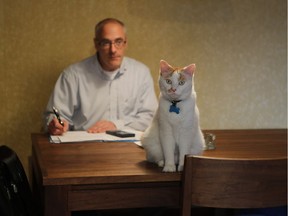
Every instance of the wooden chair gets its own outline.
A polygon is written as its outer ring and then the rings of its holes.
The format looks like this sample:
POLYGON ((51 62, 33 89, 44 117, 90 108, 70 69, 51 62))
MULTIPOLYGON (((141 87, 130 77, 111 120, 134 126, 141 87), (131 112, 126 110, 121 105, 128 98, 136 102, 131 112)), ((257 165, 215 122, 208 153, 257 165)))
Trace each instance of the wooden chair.
POLYGON ((228 159, 186 155, 182 179, 182 207, 181 212, 182 216, 190 216, 192 206, 239 209, 244 208, 261 208, 282 206, 287 205, 287 158, 273 159, 228 159))

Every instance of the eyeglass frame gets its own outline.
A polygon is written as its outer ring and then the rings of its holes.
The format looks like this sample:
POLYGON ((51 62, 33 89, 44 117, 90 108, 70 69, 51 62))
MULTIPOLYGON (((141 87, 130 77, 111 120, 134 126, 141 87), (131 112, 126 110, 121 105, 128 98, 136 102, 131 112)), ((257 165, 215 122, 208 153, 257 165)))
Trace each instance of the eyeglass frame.
POLYGON ((97 44, 103 49, 107 49, 111 47, 113 43, 113 45, 114 45, 116 49, 121 49, 126 45, 127 41, 125 39, 121 38, 118 38, 113 41, 106 39, 104 39, 97 41, 97 44))

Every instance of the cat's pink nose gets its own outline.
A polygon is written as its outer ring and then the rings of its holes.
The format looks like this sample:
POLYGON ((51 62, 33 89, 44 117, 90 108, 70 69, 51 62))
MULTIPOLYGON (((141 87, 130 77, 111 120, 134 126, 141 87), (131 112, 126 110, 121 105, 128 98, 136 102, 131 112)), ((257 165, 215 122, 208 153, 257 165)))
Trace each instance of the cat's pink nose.
POLYGON ((170 88, 169 91, 171 92, 175 92, 177 90, 173 88, 170 88))

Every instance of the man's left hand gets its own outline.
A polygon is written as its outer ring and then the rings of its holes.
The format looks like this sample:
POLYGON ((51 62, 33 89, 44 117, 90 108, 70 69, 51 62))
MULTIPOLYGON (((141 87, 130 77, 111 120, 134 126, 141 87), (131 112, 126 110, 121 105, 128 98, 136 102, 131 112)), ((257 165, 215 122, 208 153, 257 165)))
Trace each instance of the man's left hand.
POLYGON ((103 120, 96 122, 96 123, 86 131, 89 133, 102 133, 108 130, 116 130, 117 128, 113 122, 105 120, 103 120))

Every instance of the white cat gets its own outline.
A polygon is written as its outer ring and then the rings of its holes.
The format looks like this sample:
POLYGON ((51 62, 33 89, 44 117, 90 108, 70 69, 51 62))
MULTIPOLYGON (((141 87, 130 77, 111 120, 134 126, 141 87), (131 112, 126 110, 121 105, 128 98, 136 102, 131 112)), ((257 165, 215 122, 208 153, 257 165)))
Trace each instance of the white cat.
POLYGON ((193 64, 183 68, 175 68, 171 66, 165 61, 161 59, 160 64, 159 84, 160 90, 159 105, 154 117, 153 121, 149 128, 145 131, 141 139, 142 145, 146 152, 146 157, 148 161, 156 163, 161 167, 164 167, 163 172, 176 172, 176 165, 178 165, 177 170, 182 172, 184 164, 184 158, 186 154, 200 155, 203 152, 205 143, 203 135, 199 125, 199 112, 196 103, 196 93, 194 90, 194 83, 193 78, 196 66, 193 64))

